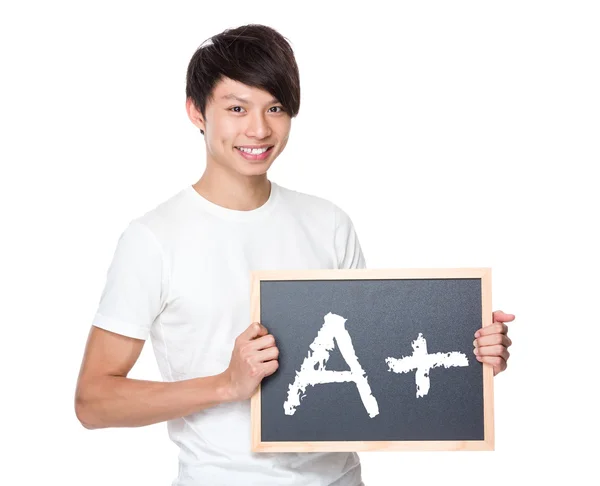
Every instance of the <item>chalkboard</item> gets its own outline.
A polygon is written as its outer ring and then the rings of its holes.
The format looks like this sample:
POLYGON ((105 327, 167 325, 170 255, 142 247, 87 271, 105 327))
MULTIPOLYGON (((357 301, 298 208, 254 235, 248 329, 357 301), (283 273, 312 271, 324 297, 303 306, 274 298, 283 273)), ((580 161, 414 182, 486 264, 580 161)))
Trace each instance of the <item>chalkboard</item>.
POLYGON ((280 352, 278 371, 264 379, 251 401, 252 433, 252 451, 259 452, 359 451, 370 450, 494 450, 492 366, 477 361, 473 352, 474 332, 491 323, 491 268, 464 268, 459 269, 381 269, 264 271, 252 272, 251 320, 261 322, 275 338, 280 352))

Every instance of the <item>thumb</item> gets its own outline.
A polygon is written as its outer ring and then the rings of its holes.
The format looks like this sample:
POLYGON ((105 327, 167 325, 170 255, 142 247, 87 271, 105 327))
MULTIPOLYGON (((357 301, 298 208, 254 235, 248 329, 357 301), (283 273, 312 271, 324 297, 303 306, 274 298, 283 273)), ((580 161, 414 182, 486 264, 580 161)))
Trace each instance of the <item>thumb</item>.
POLYGON ((496 322, 510 322, 514 320, 516 315, 504 313, 504 312, 500 310, 498 311, 493 312, 493 321, 496 322))

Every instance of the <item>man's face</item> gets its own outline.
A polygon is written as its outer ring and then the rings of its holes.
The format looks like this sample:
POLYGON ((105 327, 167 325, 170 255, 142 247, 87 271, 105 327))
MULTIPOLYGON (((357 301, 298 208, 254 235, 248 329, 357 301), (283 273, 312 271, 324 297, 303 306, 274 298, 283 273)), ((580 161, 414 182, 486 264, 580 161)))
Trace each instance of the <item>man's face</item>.
POLYGON ((211 164, 215 164, 243 175, 250 176, 264 174, 286 146, 291 126, 291 118, 280 103, 269 92, 248 86, 225 77, 214 87, 212 99, 207 102, 205 120, 188 98, 186 105, 189 117, 196 126, 203 130, 207 149, 207 167, 211 164), (249 149, 254 153, 246 153, 249 149), (263 153, 265 148, 269 149, 263 153))

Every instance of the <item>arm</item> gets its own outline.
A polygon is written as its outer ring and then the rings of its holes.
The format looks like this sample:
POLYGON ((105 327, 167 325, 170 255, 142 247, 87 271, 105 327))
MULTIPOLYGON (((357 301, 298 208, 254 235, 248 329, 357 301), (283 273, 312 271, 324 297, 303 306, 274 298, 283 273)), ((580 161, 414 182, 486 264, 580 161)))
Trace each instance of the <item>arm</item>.
POLYGON ((137 380, 126 377, 139 357, 145 340, 149 334, 152 323, 165 305, 168 292, 168 263, 165 259, 160 244, 152 232, 145 225, 134 222, 128 226, 119 239, 107 276, 106 282, 88 339, 79 375, 75 397, 75 413, 85 428, 130 427, 147 425, 182 416, 223 401, 222 390, 217 377, 202 378, 174 383, 137 380))
POLYGON ((173 382, 157 382, 126 378, 141 353, 144 341, 118 334, 93 326, 90 332, 78 379, 75 400, 76 415, 84 427, 90 429, 110 427, 134 427, 148 425, 184 416, 222 403, 247 399, 252 395, 262 379, 276 371, 278 351, 273 338, 261 324, 254 323, 236 339, 230 364, 227 370, 217 375, 173 382))
POLYGON ((80 371, 75 396, 75 413, 85 428, 132 427, 148 425, 184 416, 226 402, 247 399, 263 377, 275 371, 277 350, 273 339, 260 324, 254 323, 236 339, 229 368, 219 375, 172 382, 157 382, 132 379, 127 377, 139 356, 152 324, 165 306, 168 293, 168 265, 158 241, 146 226, 137 222, 129 225, 120 238, 107 275, 107 280, 89 336, 80 371))
POLYGON ((83 426, 89 429, 109 427, 134 427, 148 425, 183 416, 228 401, 230 397, 222 375, 191 379, 175 382, 158 382, 132 379, 127 376, 140 355, 145 340, 132 338, 92 326, 88 339, 78 379, 75 398, 75 412, 83 426))

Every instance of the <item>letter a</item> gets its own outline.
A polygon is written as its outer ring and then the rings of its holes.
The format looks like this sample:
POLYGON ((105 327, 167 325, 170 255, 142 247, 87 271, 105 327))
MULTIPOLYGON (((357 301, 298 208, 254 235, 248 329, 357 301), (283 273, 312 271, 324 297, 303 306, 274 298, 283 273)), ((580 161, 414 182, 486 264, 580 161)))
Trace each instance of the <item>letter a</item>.
POLYGON ((346 318, 329 312, 324 318, 324 323, 310 347, 308 355, 304 360, 293 384, 289 385, 288 396, 283 406, 286 415, 293 415, 300 404, 301 395, 309 385, 346 382, 354 382, 358 389, 360 396, 369 416, 372 418, 379 414, 378 404, 372 393, 363 369, 358 360, 349 334, 345 327, 346 318), (334 347, 334 338, 343 357, 349 366, 350 371, 331 371, 324 368, 330 356, 330 352, 334 347))

